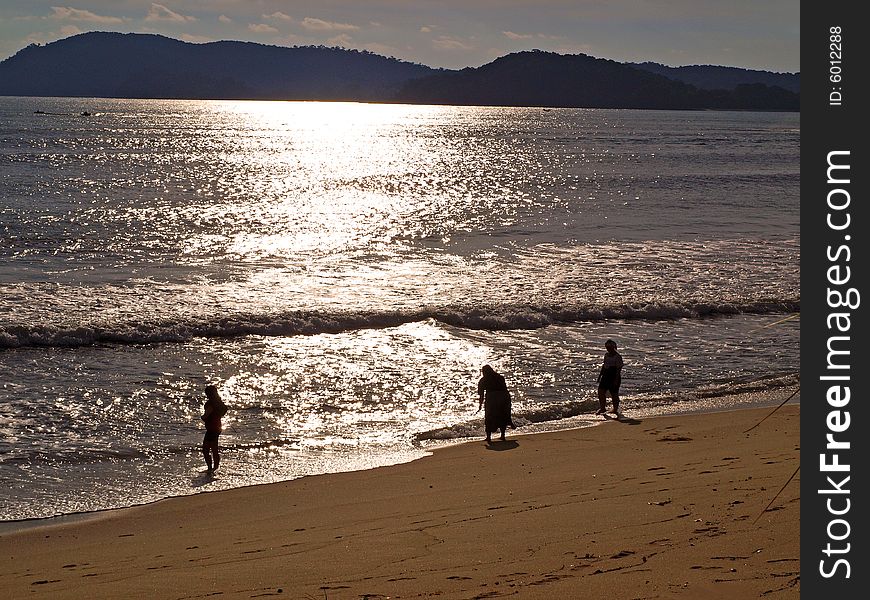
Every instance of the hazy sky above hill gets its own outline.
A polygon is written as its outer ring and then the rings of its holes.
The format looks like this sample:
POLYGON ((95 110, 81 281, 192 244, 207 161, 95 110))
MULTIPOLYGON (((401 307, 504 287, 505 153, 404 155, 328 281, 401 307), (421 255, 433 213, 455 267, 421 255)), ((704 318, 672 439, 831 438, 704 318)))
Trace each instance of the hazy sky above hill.
POLYGON ((345 0, 111 0, 61 0, 0 0, 0 61, 31 43, 42 44, 87 31, 156 33, 191 42, 240 40, 285 46, 319 44, 366 50, 436 67, 457 68, 480 65, 511 52, 536 48, 563 53, 583 53, 624 62, 654 61, 669 65, 712 64, 786 72, 799 71, 799 0, 489 0, 379 0, 371 2, 345 0))

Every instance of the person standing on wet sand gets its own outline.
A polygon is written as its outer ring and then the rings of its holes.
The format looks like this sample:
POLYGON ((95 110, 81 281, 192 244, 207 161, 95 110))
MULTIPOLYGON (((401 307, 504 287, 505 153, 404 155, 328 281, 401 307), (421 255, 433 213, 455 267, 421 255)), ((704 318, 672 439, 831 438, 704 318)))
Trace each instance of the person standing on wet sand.
POLYGON ((606 354, 604 356, 603 363, 598 378, 598 395, 600 407, 596 414, 606 414, 606 396, 609 391, 613 404, 613 408, 612 412, 619 417, 623 416, 619 408, 620 401, 619 390, 621 382, 621 373, 624 363, 622 357, 617 351, 617 343, 609 338, 605 343, 606 354))
POLYGON ((500 440, 505 441, 505 431, 508 426, 514 427, 511 416, 511 398, 504 377, 496 372, 490 365, 485 365, 481 370, 482 376, 478 383, 479 409, 484 407, 485 417, 486 442, 491 442, 491 433, 500 431, 500 440))
POLYGON ((215 385, 208 385, 205 389, 206 401, 204 407, 204 413, 201 417, 205 424, 206 430, 202 447, 203 454, 209 472, 211 473, 217 470, 220 464, 219 437, 222 430, 222 423, 221 418, 227 413, 227 407, 222 401, 215 385))

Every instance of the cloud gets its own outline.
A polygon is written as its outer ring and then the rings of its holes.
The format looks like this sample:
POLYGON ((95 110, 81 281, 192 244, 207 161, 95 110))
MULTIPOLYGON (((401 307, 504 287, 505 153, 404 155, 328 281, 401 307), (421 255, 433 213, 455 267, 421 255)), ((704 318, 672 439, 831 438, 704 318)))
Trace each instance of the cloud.
POLYGON ((524 40, 533 38, 534 36, 530 34, 520 34, 510 31, 502 31, 503 35, 512 40, 524 40))
POLYGON ((561 44, 563 45, 558 45, 552 48, 552 51, 564 54, 586 54, 594 56, 603 56, 607 54, 589 44, 561 44))
POLYGON ((281 20, 291 22, 295 19, 289 15, 280 11, 277 11, 271 14, 263 14, 262 17, 263 19, 272 20, 281 20))
POLYGON ((155 3, 152 3, 148 15, 145 17, 145 21, 151 22, 155 21, 176 22, 182 23, 196 21, 196 17, 184 15, 175 12, 163 5, 155 3))
POLYGON ((352 38, 346 33, 343 33, 329 39, 325 42, 329 45, 339 47, 348 48, 352 46, 353 42, 352 38))
POLYGON ((77 26, 75 25, 66 25, 61 27, 60 34, 66 37, 68 37, 79 34, 84 32, 77 26))
POLYGON ((87 10, 83 10, 70 7, 51 7, 53 12, 49 18, 57 20, 70 21, 88 22, 108 24, 115 24, 125 22, 121 18, 109 16, 99 15, 87 10))
POLYGON ((314 41, 292 33, 274 40, 280 46, 310 46, 314 41))
POLYGON ((314 18, 307 17, 300 23, 305 29, 317 31, 352 31, 360 29, 359 27, 351 24, 339 23, 326 21, 314 18))
POLYGON ((432 30, 432 28, 428 26, 424 26, 420 27, 419 31, 425 33, 430 33, 432 30))
POLYGON ((223 23, 228 24, 233 23, 233 21, 231 18, 221 14, 218 18, 219 21, 223 23))
POLYGON ((26 36, 23 42, 23 45, 27 45, 34 44, 40 45, 46 42, 46 37, 44 33, 38 32, 33 32, 26 36))
POLYGON ((183 41, 193 43, 205 43, 212 42, 213 38, 206 36, 197 35, 189 34, 182 34, 179 38, 183 41))
POLYGON ((440 36, 433 40, 433 45, 440 50, 451 50, 449 51, 458 50, 469 51, 474 49, 473 47, 457 39, 446 36, 440 36))
POLYGON ((36 44, 41 45, 59 39, 83 33, 81 29, 75 25, 63 25, 58 32, 32 32, 26 36, 22 42, 22 47, 32 44, 36 44))
POLYGON ((312 40, 293 34, 289 34, 277 39, 273 42, 279 45, 290 46, 299 46, 310 45, 312 42, 312 40))
POLYGON ((257 33, 278 33, 278 30, 274 27, 270 25, 262 23, 254 24, 253 23, 248 25, 248 30, 257 33))

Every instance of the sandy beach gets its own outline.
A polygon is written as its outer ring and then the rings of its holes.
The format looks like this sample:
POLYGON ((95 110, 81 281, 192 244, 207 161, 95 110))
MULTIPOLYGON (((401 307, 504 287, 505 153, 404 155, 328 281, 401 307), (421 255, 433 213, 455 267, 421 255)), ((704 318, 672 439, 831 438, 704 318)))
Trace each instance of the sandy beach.
POLYGON ((446 448, 415 462, 365 471, 310 477, 288 482, 170 499, 145 506, 104 513, 82 521, 21 530, 0 536, 0 587, 5 598, 151 598, 162 599, 279 597, 320 600, 402 598, 598 598, 621 599, 684 598, 799 598, 799 474, 777 495, 799 464, 799 406, 788 405, 745 433, 773 410, 766 408, 716 413, 607 422, 598 427, 522 436, 488 446, 482 440, 446 448))

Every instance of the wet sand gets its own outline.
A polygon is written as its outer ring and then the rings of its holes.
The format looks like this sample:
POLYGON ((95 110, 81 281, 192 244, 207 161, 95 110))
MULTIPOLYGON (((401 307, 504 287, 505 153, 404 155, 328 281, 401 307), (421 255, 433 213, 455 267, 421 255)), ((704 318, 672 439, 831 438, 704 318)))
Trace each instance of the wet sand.
POLYGON ((650 599, 655 598, 799 598, 799 474, 777 494, 799 465, 799 406, 786 405, 749 432, 772 408, 606 422, 598 427, 521 436, 487 446, 483 440, 446 448, 415 462, 365 471, 309 477, 289 482, 170 499, 146 506, 104 513, 89 519, 0 534, 0 587, 7 598, 133 598, 164 599, 277 597, 319 600, 406 598, 650 599))

